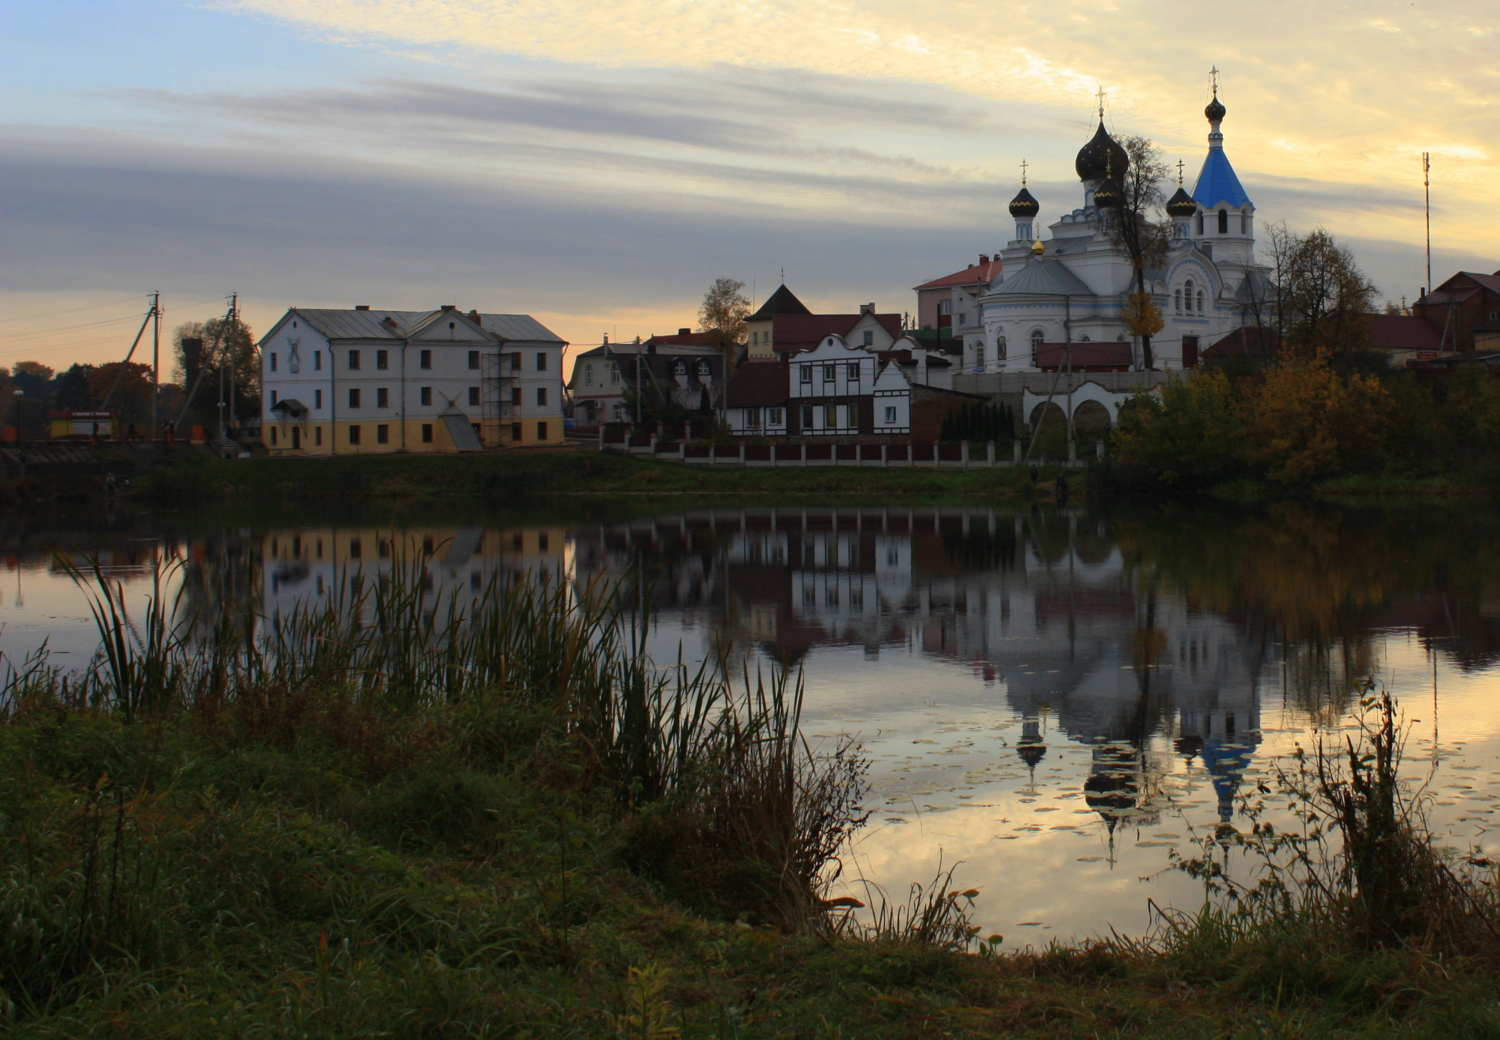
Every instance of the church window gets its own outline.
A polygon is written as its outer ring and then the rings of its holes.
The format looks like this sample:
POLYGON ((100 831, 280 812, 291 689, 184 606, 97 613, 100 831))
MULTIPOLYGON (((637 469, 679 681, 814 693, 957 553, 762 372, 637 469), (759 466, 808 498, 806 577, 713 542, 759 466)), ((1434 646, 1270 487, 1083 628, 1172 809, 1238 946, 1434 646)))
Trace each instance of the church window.
POLYGON ((1204 217, 1202 213, 1197 214, 1197 234, 1201 237, 1204 233, 1204 217))
POLYGON ((1007 355, 1007 341, 1005 336, 1001 335, 996 337, 996 355, 998 359, 1004 359, 1007 355))
POLYGON ((1030 334, 1031 343, 1034 349, 1040 347, 1044 341, 1044 333, 1042 329, 1038 328, 1032 330, 1030 334))
POLYGON ((1078 342, 1083 343, 1087 343, 1092 341, 1089 335, 1085 333, 1080 335, 1078 342))
POLYGON ((1176 313, 1182 313, 1182 293, 1181 289, 1174 291, 1174 309, 1176 313))
POLYGON ((985 365, 985 349, 984 344, 980 343, 976 345, 975 354, 975 364, 977 368, 982 370, 985 365))
POLYGON ((1205 302, 1203 290, 1199 290, 1197 294, 1197 309, 1200 314, 1204 313, 1205 309, 1205 302))
POLYGON ((1247 232, 1248 218, 1248 214, 1240 213, 1240 234, 1244 236, 1247 232))
POLYGON ((1221 209, 1218 213, 1218 234, 1227 234, 1229 230, 1228 223, 1228 215, 1227 211, 1221 209))

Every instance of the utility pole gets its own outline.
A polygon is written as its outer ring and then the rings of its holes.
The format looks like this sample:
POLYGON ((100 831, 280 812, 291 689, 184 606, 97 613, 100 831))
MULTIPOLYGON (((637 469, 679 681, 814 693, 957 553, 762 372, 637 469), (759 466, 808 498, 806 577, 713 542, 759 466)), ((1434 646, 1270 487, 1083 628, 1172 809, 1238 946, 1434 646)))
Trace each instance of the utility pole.
POLYGON ((161 311, 160 302, 160 294, 158 290, 154 295, 153 309, 153 349, 152 376, 153 390, 151 402, 150 419, 152 433, 151 440, 156 440, 158 425, 158 408, 160 384, 159 374, 160 322, 161 311))

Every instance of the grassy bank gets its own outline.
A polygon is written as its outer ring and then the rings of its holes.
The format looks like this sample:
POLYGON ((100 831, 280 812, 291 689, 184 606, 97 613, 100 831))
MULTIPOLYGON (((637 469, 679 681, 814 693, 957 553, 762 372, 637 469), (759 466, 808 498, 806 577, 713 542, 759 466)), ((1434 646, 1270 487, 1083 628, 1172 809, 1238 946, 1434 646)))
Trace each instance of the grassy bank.
MULTIPOLYGON (((655 670, 640 655, 641 619, 602 589, 578 601, 549 585, 492 586, 474 604, 434 603, 400 573, 386 586, 342 585, 327 608, 282 618, 251 636, 247 617, 188 618, 159 603, 130 636, 108 591, 95 599, 107 650, 88 675, 65 676, 40 659, 8 677, 0 735, 0 1011, 14 1036, 305 1036, 669 1038, 872 1037, 1493 1037, 1500 1029, 1488 948, 1404 919, 1395 942, 1369 935, 1358 907, 1331 900, 1245 914, 1169 918, 1153 943, 1113 940, 1014 956, 982 956, 962 914, 967 897, 948 878, 901 906, 847 912, 818 901, 858 810, 863 765, 854 747, 808 748, 797 738, 795 682, 728 682, 710 671, 655 670)), ((1400 887, 1416 870, 1380 876, 1392 906, 1432 899, 1429 889, 1400 887)), ((1375 803, 1346 806, 1357 824, 1375 803)), ((1212 842, 1199 868, 1214 878, 1212 842)))
POLYGON ((1031 493, 1029 474, 1018 468, 970 471, 825 466, 784 468, 698 467, 582 450, 576 451, 483 454, 467 456, 390 455, 359 458, 214 460, 206 457, 153 468, 133 480, 132 495, 139 499, 161 502, 201 500, 204 495, 232 498, 267 496, 298 500, 464 496, 500 500, 533 495, 589 494, 610 495, 752 494, 769 496, 789 494, 946 495, 1009 497, 1031 493))

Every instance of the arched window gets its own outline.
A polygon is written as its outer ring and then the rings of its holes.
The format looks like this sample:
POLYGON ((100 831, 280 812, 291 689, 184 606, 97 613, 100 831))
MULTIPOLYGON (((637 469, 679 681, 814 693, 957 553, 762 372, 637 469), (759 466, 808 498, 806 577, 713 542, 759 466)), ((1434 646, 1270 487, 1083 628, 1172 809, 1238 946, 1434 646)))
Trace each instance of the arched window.
POLYGON ((1033 350, 1040 347, 1044 341, 1044 333, 1042 329, 1036 328, 1031 331, 1030 338, 1033 350))
POLYGON ((1242 212, 1240 215, 1240 234, 1243 235, 1247 234, 1248 224, 1248 214, 1242 212))
POLYGON ((1228 224, 1228 215, 1227 210, 1221 209, 1218 213, 1218 234, 1227 234, 1229 229, 1228 224))
POLYGON ((999 335, 996 339, 996 355, 998 359, 1004 359, 1007 355, 1007 341, 1005 335, 999 335))
POLYGON ((1200 289, 1197 294, 1197 309, 1200 314, 1205 313, 1205 305, 1204 292, 1200 289))
POLYGON ((1080 335, 1077 341, 1081 343, 1087 343, 1092 341, 1089 335, 1085 333, 1080 335))
POLYGON ((1182 313, 1182 289, 1174 290, 1174 311, 1179 314, 1182 313))
POLYGON ((680 359, 674 364, 674 374, 681 376, 685 376, 687 373, 687 368, 686 363, 680 359))
POLYGON ((1197 216, 1197 232, 1198 236, 1204 235, 1204 215, 1200 212, 1197 216))
POLYGON ((706 360, 700 360, 697 368, 697 372, 700 377, 708 377, 711 373, 710 363, 706 360))

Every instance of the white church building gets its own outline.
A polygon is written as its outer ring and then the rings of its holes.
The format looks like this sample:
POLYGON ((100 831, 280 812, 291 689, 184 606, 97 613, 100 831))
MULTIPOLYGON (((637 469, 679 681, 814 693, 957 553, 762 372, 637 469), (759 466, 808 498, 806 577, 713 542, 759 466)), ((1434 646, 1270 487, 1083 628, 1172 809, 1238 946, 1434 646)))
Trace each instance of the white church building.
MULTIPOLYGON (((1124 198, 1119 185, 1129 167, 1127 152, 1104 128, 1102 107, 1097 132, 1078 154, 1074 165, 1083 189, 1083 205, 1050 225, 1050 238, 1042 240, 1036 222, 1041 207, 1024 185, 1008 207, 1015 221, 1015 236, 1002 253, 1002 275, 978 298, 979 321, 964 338, 963 370, 967 372, 1024 372, 1058 368, 1068 356, 1073 370, 1133 370, 1144 366, 1143 343, 1128 332, 1122 316, 1135 289, 1135 272, 1128 253, 1111 232, 1124 198)), ((1172 370, 1195 367, 1199 351, 1238 328, 1256 323, 1255 314, 1267 299, 1268 269, 1255 261, 1255 208, 1224 151, 1221 125, 1227 110, 1215 96, 1204 111, 1209 123, 1208 152, 1191 195, 1180 186, 1166 205, 1173 232, 1161 265, 1145 271, 1145 287, 1164 317, 1165 327, 1150 340, 1155 368, 1172 370)))

